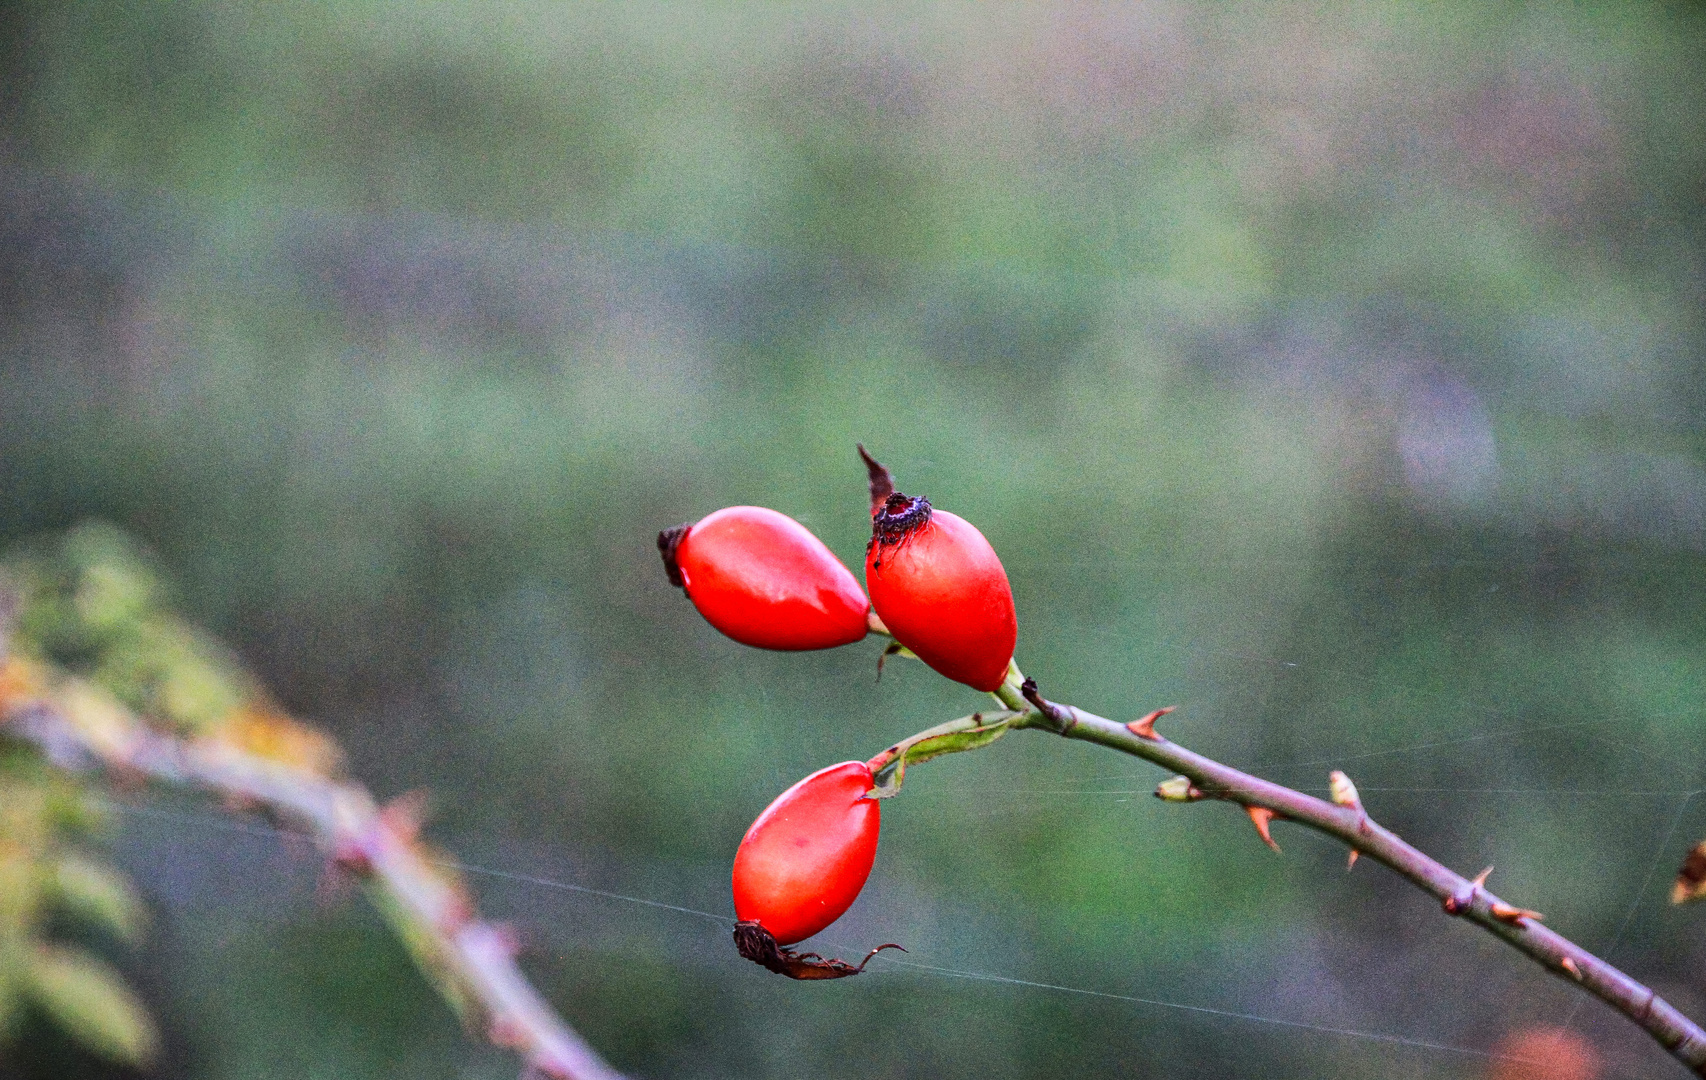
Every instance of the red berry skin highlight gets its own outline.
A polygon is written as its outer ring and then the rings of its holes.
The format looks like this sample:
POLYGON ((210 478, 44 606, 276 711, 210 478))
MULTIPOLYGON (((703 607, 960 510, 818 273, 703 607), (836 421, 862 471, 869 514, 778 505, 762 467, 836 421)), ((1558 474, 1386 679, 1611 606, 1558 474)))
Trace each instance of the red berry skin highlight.
POLYGON ((771 509, 748 506, 724 508, 691 525, 674 540, 673 560, 683 588, 699 612, 719 631, 742 644, 777 650, 805 650, 829 648, 855 642, 866 636, 869 601, 855 577, 817 537, 794 519, 771 509))
POLYGON ((789 945, 816 934, 840 917, 858 896, 874 863, 880 824, 880 802, 864 797, 874 784, 873 772, 862 762, 848 761, 822 769, 799 781, 774 801, 751 825, 738 848, 731 876, 737 919, 756 921, 782 945, 789 945))
POLYGON ((976 527, 952 513, 932 508, 927 500, 894 493, 874 518, 874 537, 867 551, 866 580, 875 612, 897 640, 940 674, 983 691, 995 691, 1005 678, 1016 645, 1016 612, 1007 574, 992 547, 976 527))

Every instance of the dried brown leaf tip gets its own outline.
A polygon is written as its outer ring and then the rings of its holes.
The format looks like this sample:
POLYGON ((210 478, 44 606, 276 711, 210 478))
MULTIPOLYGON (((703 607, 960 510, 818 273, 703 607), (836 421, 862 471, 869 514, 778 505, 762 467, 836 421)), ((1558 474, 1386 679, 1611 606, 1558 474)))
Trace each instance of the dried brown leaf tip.
POLYGON ((875 518, 882 510, 889 497, 895 490, 894 479, 889 470, 870 455, 861 444, 856 444, 858 452, 868 471, 871 514, 875 518))
POLYGON ((1161 737, 1155 733, 1154 726, 1159 718, 1175 710, 1176 706, 1170 706, 1155 710, 1139 719, 1130 722, 1125 726, 1135 735, 1148 740, 1159 741, 1161 737))
POLYGON ((1692 848, 1685 858, 1680 869, 1671 894, 1671 903, 1678 904, 1698 900, 1706 896, 1706 839, 1692 848))
POLYGON ((872 957, 886 949, 906 950, 897 944, 889 943, 873 948, 857 966, 835 959, 826 959, 815 953, 799 953, 778 944, 773 936, 756 920, 736 922, 733 936, 740 955, 769 970, 793 979, 805 981, 843 978, 861 973, 872 957))

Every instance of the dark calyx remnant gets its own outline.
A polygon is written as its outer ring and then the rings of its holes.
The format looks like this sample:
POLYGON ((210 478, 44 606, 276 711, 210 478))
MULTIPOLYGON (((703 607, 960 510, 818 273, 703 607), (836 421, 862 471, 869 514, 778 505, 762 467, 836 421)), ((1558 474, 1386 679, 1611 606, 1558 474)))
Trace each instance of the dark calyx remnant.
POLYGON ((873 521, 873 534, 867 550, 874 544, 884 548, 901 544, 912 534, 929 522, 932 512, 930 502, 923 496, 909 497, 897 491, 889 494, 873 521))
POLYGON ((815 953, 798 953, 779 945, 771 934, 756 920, 737 922, 732 933, 740 955, 773 972, 798 980, 815 980, 843 978, 861 973, 871 958, 884 949, 905 949, 896 944, 885 944, 871 950, 856 967, 837 959, 826 959, 815 953))
POLYGON ((657 544, 670 584, 685 589, 685 582, 676 558, 677 549, 691 527, 692 523, 689 523, 660 531, 657 537, 657 544))
POLYGON ((861 444, 856 444, 858 451, 868 470, 871 513, 874 518, 881 512, 888 497, 895 489, 894 479, 889 470, 870 455, 861 444))

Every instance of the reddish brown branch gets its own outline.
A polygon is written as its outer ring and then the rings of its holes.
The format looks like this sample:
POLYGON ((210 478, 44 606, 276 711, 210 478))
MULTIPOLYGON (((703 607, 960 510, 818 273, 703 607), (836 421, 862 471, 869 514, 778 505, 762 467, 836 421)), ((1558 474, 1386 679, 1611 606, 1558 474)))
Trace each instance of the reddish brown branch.
POLYGON ((1180 774, 1184 781, 1164 783, 1157 793, 1176 802, 1208 798, 1233 802, 1251 811, 1260 829, 1269 820, 1286 820, 1331 836, 1390 868, 1437 899, 1445 912, 1476 924, 1526 954, 1550 972, 1594 994, 1637 1024, 1696 1075, 1706 1077, 1706 1032, 1646 986, 1541 923, 1539 914, 1507 903, 1484 887, 1487 873, 1468 879, 1435 861, 1369 818, 1349 781, 1335 774, 1335 804, 1251 775, 1180 747, 1154 732, 1152 719, 1141 731, 1085 711, 1043 699, 1031 679, 1017 692, 1010 683, 996 692, 1006 705, 1016 710, 1031 706, 1012 726, 1042 728, 1072 739, 1096 743, 1152 762, 1180 774))

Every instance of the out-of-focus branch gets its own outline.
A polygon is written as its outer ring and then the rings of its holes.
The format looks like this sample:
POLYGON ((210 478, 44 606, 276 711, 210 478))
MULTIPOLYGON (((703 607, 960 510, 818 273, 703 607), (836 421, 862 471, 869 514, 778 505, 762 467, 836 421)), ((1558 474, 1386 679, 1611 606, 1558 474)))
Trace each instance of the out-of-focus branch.
POLYGON ((1540 915, 1508 904, 1485 888, 1489 869, 1473 879, 1464 878, 1370 819, 1348 777, 1334 772, 1331 802, 1258 778, 1185 749, 1155 733, 1154 725, 1162 710, 1125 724, 1043 698, 1033 680, 1022 680, 1015 666, 996 696, 1019 715, 1005 722, 1011 728, 1035 728, 1114 749, 1150 761, 1181 775, 1159 786, 1157 796, 1181 803, 1213 798, 1238 804, 1249 813, 1262 839, 1277 849, 1270 834, 1270 822, 1291 820, 1349 844, 1353 863, 1358 853, 1380 862, 1438 899, 1446 914, 1464 918, 1517 948, 1553 973, 1600 998, 1642 1028, 1696 1075, 1706 1077, 1706 1031, 1641 983, 1542 924, 1540 915))
POLYGON ((13 655, 0 666, 0 734, 33 743, 56 765, 72 769, 104 768, 114 774, 216 793, 230 806, 262 808, 307 830, 336 865, 365 880, 379 906, 465 1021, 482 1019, 493 1042, 515 1049, 533 1071, 562 1080, 621 1080, 619 1075, 558 1017, 516 966, 513 935, 478 917, 469 891, 418 836, 419 821, 409 803, 380 807, 363 787, 251 751, 222 738, 178 738, 154 730, 105 691, 41 663, 13 655))

